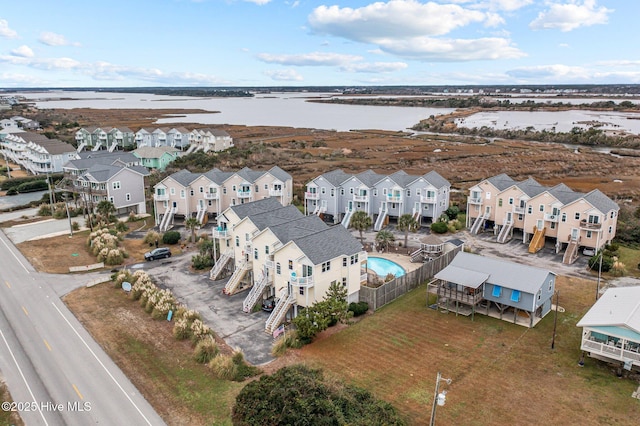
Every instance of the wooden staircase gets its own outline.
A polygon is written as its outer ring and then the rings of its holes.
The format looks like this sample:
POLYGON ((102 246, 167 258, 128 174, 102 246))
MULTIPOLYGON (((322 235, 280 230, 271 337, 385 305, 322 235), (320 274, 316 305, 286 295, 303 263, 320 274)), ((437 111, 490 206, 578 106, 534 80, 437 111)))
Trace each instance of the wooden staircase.
POLYGON ((242 279, 251 268, 251 262, 242 261, 236 268, 234 272, 223 289, 223 293, 228 295, 232 295, 237 291, 242 279))
POLYGON ((282 290, 281 295, 279 300, 266 322, 265 327, 265 332, 272 334, 280 324, 281 324, 290 308, 295 302, 295 298, 285 289, 282 290))
POLYGON ((509 238, 511 234, 511 230, 513 229, 513 221, 506 221, 505 219, 505 223, 503 225, 497 238, 497 242, 502 244, 506 243, 509 238))
POLYGON ((573 239, 572 239, 567 247, 567 248, 563 256, 563 264, 571 264, 575 262, 577 260, 578 256, 578 241, 573 239))
POLYGON ((234 256, 234 253, 232 249, 230 249, 223 253, 220 257, 216 262, 210 272, 210 279, 215 281, 223 270, 224 268, 234 256))
POLYGON ((545 236, 546 228, 542 227, 541 229, 537 229, 537 227, 534 227, 534 235, 529 245, 528 252, 534 254, 541 250, 544 246, 545 240, 545 236))
POLYGON ((243 303, 243 311, 246 313, 250 313, 262 295, 269 282, 268 276, 266 274, 262 273, 260 278, 253 286, 249 292, 243 303))

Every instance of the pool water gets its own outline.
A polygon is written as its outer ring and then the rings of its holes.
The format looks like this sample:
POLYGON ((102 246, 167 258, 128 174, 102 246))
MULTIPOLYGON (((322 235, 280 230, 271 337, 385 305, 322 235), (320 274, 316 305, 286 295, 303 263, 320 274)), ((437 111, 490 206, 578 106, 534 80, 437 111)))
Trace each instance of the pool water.
POLYGON ((400 277, 406 274, 406 271, 398 264, 390 260, 384 258, 376 257, 368 257, 367 261, 367 265, 368 269, 372 270, 379 276, 383 278, 387 276, 390 273, 397 277, 400 277))

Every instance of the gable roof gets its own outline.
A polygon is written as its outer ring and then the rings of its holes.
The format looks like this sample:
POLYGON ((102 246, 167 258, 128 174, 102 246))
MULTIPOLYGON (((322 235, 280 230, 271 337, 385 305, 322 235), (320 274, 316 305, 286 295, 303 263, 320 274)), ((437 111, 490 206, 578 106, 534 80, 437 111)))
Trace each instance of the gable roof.
POLYGON ((163 155, 168 154, 174 156, 179 150, 173 147, 168 146, 164 146, 154 147, 144 146, 134 150, 133 153, 141 158, 147 158, 145 159, 154 158, 161 158, 163 155))
POLYGON ((335 258, 339 256, 348 256, 356 254, 363 250, 362 245, 347 229, 340 225, 336 225, 312 234, 297 238, 291 240, 305 255, 314 265, 317 265, 335 258))
POLYGON ((74 168, 80 170, 88 169, 90 167, 94 164, 107 164, 111 165, 124 163, 125 164, 133 164, 138 163, 141 161, 130 152, 124 152, 120 151, 110 152, 102 150, 103 151, 82 151, 76 154, 78 158, 69 161, 63 166, 67 168, 74 168))
POLYGON ((608 288, 577 324, 578 327, 603 326, 611 326, 626 327, 640 334, 640 286, 631 286, 629 287, 616 287, 608 288))
MULTIPOLYGON (((337 169, 329 172, 325 173, 320 176, 330 183, 334 186, 337 187, 344 182, 349 179, 352 175, 346 173, 341 169, 337 169)), ((317 178, 313 180, 315 181, 317 179, 317 178)))
POLYGON ((163 181, 169 178, 171 178, 183 186, 188 186, 189 184, 200 176, 200 174, 191 172, 185 169, 183 169, 172 174, 163 180, 163 181))
POLYGON ((370 188, 374 187, 376 183, 383 179, 385 176, 374 172, 373 170, 367 170, 354 176, 361 182, 365 185, 370 188))
POLYGON ((619 210, 619 205, 612 200, 598 189, 595 189, 590 192, 586 194, 583 198, 591 204, 600 211, 606 214, 608 212, 612 210, 617 211, 619 210))
POLYGON ((323 222, 317 215, 310 215, 308 216, 303 216, 295 220, 286 223, 270 226, 269 229, 281 243, 285 244, 289 241, 319 232, 328 228, 328 225, 323 222))
POLYGON ((234 205, 229 207, 241 220, 248 216, 275 210, 282 207, 282 205, 276 198, 270 197, 263 199, 243 204, 234 205))
POLYGON ((249 220, 260 230, 276 225, 285 223, 286 224, 291 222, 304 216, 297 207, 292 205, 284 206, 280 205, 280 208, 247 215, 247 219, 249 220))
POLYGON ((530 294, 535 294, 541 288, 549 274, 556 274, 548 270, 498 259, 462 252, 457 254, 453 260, 443 271, 453 266, 457 273, 453 276, 457 276, 463 271, 468 271, 470 276, 479 277, 478 273, 487 275, 487 282, 491 284, 498 285, 506 288, 518 290, 530 294))
POLYGON ((518 183, 516 181, 506 174, 502 174, 491 177, 486 180, 499 190, 502 191, 512 185, 518 183))
POLYGON ((438 173, 434 171, 430 171, 422 176, 424 178, 432 185, 437 188, 447 187, 450 186, 450 182, 443 177, 438 173))
POLYGON ((274 176, 276 178, 284 183, 288 180, 292 180, 292 179, 291 175, 279 167, 277 166, 273 166, 272 168, 267 171, 274 176))

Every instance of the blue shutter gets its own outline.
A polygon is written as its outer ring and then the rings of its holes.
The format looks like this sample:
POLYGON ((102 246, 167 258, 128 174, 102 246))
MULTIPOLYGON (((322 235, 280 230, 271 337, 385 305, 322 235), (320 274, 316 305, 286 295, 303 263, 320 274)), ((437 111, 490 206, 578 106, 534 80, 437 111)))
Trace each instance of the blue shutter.
POLYGON ((515 302, 519 302, 520 300, 520 291, 516 290, 512 290, 511 295, 511 301, 515 302))
POLYGON ((495 285, 494 285, 492 293, 492 296, 497 298, 501 296, 501 290, 502 290, 501 286, 495 285))

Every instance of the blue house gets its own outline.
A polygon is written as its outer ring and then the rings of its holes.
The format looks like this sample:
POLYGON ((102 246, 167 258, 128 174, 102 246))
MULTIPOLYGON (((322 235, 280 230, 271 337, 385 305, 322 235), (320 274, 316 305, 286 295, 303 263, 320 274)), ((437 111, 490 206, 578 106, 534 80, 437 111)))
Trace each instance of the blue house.
POLYGON ((435 275, 434 285, 428 291, 437 295, 437 304, 440 308, 460 314, 472 316, 479 313, 509 321, 515 324, 532 327, 551 311, 552 298, 555 290, 555 273, 544 269, 463 252, 459 252, 447 267, 435 275))

